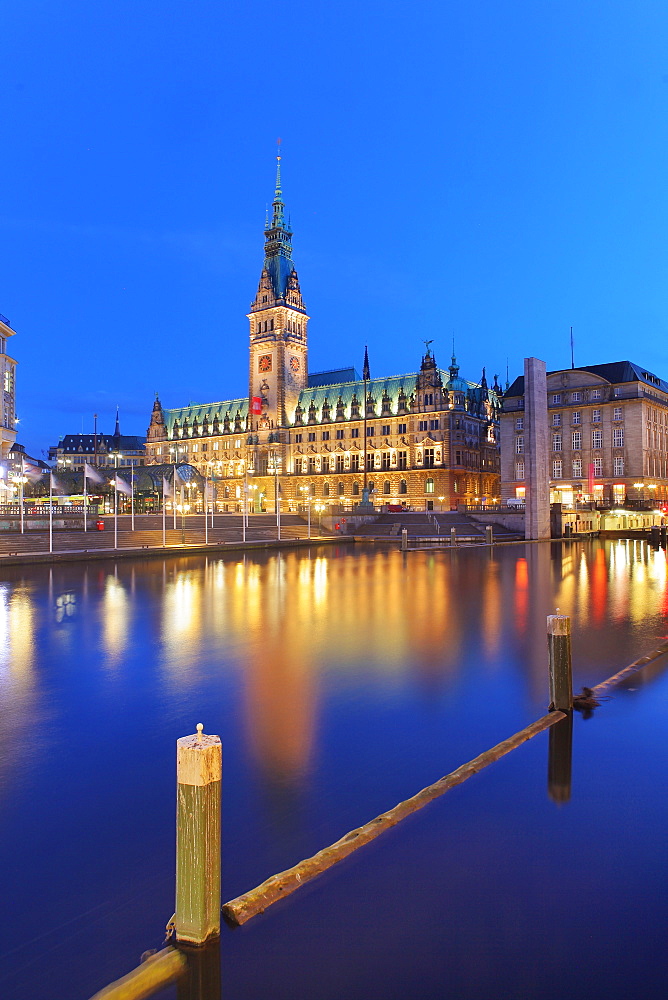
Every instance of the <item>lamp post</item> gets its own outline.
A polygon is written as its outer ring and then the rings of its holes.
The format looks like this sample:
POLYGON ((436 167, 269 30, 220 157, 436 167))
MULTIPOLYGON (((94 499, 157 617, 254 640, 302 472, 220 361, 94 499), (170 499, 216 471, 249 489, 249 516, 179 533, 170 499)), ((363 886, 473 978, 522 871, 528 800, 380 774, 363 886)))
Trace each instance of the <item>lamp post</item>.
POLYGON ((182 503, 177 506, 177 508, 181 515, 182 544, 185 544, 185 517, 187 513, 190 509, 190 504, 182 503))
POLYGON ((322 535, 322 515, 326 508, 325 504, 321 503, 317 503, 315 506, 315 510, 318 515, 318 529, 319 535, 322 535))
POLYGON ((281 536, 280 509, 279 482, 279 478, 281 458, 274 451, 269 457, 269 471, 274 477, 274 495, 277 530, 277 539, 280 540, 281 536))
POLYGON ((27 476, 23 475, 23 469, 20 475, 15 475, 11 478, 16 487, 19 492, 20 512, 20 529, 21 533, 24 533, 24 484, 28 481, 27 476))
POLYGON ((445 498, 444 496, 439 496, 438 500, 439 498, 441 513, 443 510, 443 505, 445 498))
POLYGON ((308 525, 308 539, 312 538, 311 537, 311 516, 310 493, 310 486, 304 486, 298 487, 304 496, 303 498, 306 503, 307 507, 308 525))

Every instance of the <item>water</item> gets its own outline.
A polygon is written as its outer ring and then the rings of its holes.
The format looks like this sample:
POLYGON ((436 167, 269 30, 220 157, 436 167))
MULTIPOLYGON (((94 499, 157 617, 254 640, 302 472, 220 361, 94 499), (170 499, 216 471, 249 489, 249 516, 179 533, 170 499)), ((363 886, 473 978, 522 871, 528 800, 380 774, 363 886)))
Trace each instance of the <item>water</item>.
MULTIPOLYGON (((136 965, 142 950, 159 947, 173 907, 174 835, 174 741, 201 721, 224 742, 224 899, 229 899, 308 856, 544 714, 547 700, 545 617, 557 609, 572 616, 575 690, 605 678, 665 640, 668 587, 666 556, 636 541, 435 552, 313 549, 224 559, 193 558, 4 569, 0 583, 0 841, 3 847, 0 994, 16 1000, 82 1000, 136 965)), ((265 998, 530 998, 663 997, 666 882, 665 722, 668 680, 662 659, 586 721, 575 717, 571 801, 559 807, 547 793, 547 733, 533 740, 239 930, 224 929, 221 946, 224 999, 265 998)))

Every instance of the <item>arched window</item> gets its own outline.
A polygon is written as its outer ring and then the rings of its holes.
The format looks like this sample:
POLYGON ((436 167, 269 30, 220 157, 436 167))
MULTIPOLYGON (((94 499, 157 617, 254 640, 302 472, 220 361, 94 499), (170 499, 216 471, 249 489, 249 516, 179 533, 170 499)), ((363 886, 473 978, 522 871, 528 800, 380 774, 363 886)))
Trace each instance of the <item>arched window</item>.
POLYGON ((383 492, 386 496, 390 494, 390 482, 386 480, 383 485, 383 492))
POLYGON ((344 485, 341 481, 338 485, 338 494, 339 496, 343 496, 345 491, 344 486, 344 485))
POLYGON ((359 496, 359 484, 356 482, 354 482, 352 488, 352 495, 355 496, 359 496))
POLYGON ((425 494, 434 493, 434 482, 433 478, 428 478, 425 482, 425 494))
POLYGON ((330 486, 328 482, 323 483, 323 496, 327 498, 330 494, 330 486))
POLYGON ((407 483, 405 479, 400 480, 399 491, 399 495, 403 495, 407 494, 407 483))

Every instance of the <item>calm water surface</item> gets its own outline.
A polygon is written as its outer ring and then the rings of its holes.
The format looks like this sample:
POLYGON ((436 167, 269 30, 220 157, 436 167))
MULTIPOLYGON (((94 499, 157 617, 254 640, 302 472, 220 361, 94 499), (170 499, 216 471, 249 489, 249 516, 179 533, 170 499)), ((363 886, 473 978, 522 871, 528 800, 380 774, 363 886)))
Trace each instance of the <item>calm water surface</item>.
MULTIPOLYGON (((640 542, 408 553, 317 549, 222 559, 194 558, 5 569, 0 580, 0 832, 3 858, 0 994, 16 1000, 82 1000, 138 963, 142 951, 160 946, 173 906, 175 741, 201 721, 224 742, 224 898, 231 898, 331 842, 544 714, 547 702, 545 618, 557 609, 572 616, 575 690, 609 676, 667 638, 668 590, 666 555, 640 542)), ((586 721, 575 717, 571 801, 558 806, 547 791, 548 734, 541 735, 243 928, 224 931, 220 947, 225 1000, 451 998, 659 997, 665 987, 666 863, 665 731, 668 678, 660 662, 586 721)))

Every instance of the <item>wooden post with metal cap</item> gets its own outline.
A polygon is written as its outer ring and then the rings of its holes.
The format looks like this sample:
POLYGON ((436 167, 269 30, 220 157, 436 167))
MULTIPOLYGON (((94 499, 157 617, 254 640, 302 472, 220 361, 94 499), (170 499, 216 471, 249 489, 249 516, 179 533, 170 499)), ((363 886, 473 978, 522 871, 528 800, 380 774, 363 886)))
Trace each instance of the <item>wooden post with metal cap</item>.
POLYGON ((220 934, 221 885, 221 817, 222 745, 219 736, 202 734, 203 724, 197 723, 197 734, 177 739, 177 814, 175 931, 177 940, 199 945, 220 934))

